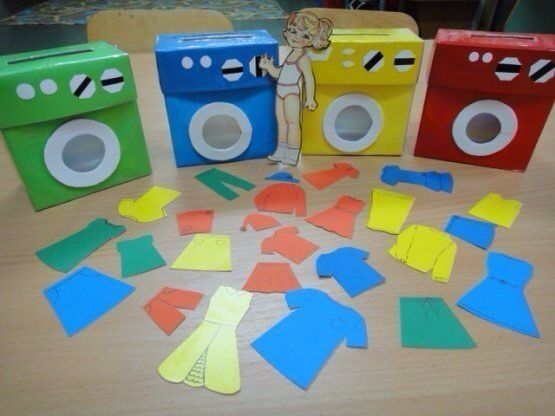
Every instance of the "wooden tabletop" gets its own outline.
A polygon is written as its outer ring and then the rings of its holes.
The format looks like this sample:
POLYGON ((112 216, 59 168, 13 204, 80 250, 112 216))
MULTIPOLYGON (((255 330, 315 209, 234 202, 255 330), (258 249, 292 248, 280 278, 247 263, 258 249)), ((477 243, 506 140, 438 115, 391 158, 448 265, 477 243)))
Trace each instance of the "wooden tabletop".
MULTIPOLYGON (((1 153, 0 225, 0 415, 260 415, 554 415, 555 409, 555 261, 554 250, 555 208, 555 117, 550 117, 527 173, 517 173, 412 157, 412 153, 426 85, 421 75, 413 106, 405 154, 401 157, 304 157, 298 169, 289 169, 294 175, 330 166, 333 161, 348 161, 361 171, 358 180, 347 179, 320 192, 305 182, 309 213, 329 207, 343 194, 367 200, 372 187, 385 187, 379 180, 380 167, 391 162, 413 169, 449 170, 455 176, 454 194, 437 193, 415 186, 399 184, 394 190, 411 194, 417 198, 408 222, 442 228, 450 214, 464 214, 475 201, 490 191, 523 201, 522 211, 511 230, 499 228, 492 249, 528 260, 536 266, 534 276, 525 291, 543 337, 539 340, 520 335, 483 321, 453 305, 457 299, 485 273, 486 252, 460 241, 450 283, 440 284, 392 259, 386 254, 396 237, 366 229, 367 206, 357 219, 355 235, 351 242, 290 215, 276 215, 283 224, 297 225, 305 237, 319 244, 322 252, 347 244, 370 250, 370 263, 386 277, 386 283, 351 300, 333 279, 319 279, 314 272, 314 256, 293 269, 303 286, 320 288, 340 302, 355 308, 366 318, 370 347, 364 351, 340 346, 308 390, 304 392, 276 372, 248 344, 288 312, 282 294, 255 295, 250 309, 237 330, 242 388, 237 395, 225 396, 203 389, 165 382, 157 373, 157 366, 202 322, 210 297, 220 284, 240 288, 257 261, 282 261, 281 256, 260 255, 260 241, 274 231, 239 232, 242 217, 254 210, 252 196, 265 185, 264 176, 277 168, 262 159, 221 165, 223 169, 258 184, 257 188, 228 203, 192 178, 207 167, 175 168, 166 117, 152 54, 131 56, 139 94, 139 104, 154 174, 38 213, 34 212, 5 148, 1 153), (101 216, 128 227, 123 239, 152 233, 156 246, 170 265, 192 237, 177 236, 176 212, 203 208, 216 210, 213 233, 231 235, 233 272, 178 271, 166 267, 126 280, 137 288, 127 300, 79 334, 67 339, 41 291, 61 276, 37 260, 33 252, 101 216), (477 349, 460 351, 401 349, 397 301, 399 296, 443 296, 478 344, 477 349), (169 337, 156 327, 141 308, 163 285, 198 290, 206 295, 195 311, 186 311, 186 321, 169 337), (116 206, 121 197, 136 198, 155 184, 183 191, 182 196, 167 207, 167 219, 140 225, 117 215, 116 206)), ((120 277, 120 263, 113 239, 83 262, 110 275, 120 277)))

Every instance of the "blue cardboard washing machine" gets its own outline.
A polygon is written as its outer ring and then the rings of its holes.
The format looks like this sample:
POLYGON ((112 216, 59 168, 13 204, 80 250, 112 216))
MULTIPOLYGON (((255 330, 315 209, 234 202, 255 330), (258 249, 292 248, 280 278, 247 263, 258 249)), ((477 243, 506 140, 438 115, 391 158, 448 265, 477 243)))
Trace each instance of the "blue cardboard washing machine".
POLYGON ((248 31, 183 34, 162 34, 158 36, 155 51, 160 83, 165 100, 177 167, 266 157, 276 147, 275 95, 275 81, 258 66, 261 55, 268 55, 278 62, 278 42, 264 30, 248 31))

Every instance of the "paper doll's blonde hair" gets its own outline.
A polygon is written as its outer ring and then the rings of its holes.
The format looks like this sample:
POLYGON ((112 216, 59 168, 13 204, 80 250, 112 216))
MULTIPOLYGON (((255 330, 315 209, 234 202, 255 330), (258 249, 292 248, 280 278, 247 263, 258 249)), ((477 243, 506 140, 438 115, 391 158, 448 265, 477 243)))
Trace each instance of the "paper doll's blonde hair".
POLYGON ((298 12, 294 12, 289 15, 287 22, 287 27, 294 24, 302 30, 306 31, 311 37, 311 46, 315 49, 326 49, 329 45, 329 38, 333 29, 333 24, 328 18, 320 18, 313 13, 308 11, 302 11, 298 12))

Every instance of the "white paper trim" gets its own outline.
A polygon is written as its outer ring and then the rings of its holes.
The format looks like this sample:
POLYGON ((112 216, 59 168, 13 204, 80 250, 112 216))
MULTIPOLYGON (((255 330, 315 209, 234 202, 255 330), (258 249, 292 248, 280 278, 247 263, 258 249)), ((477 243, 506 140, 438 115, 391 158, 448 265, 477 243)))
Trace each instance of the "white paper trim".
POLYGON ((515 136, 518 126, 518 120, 515 113, 511 107, 497 100, 481 100, 473 103, 464 108, 456 117, 452 127, 452 134, 455 142, 459 149, 467 154, 475 156, 487 156, 498 152, 508 146, 515 136), (495 138, 490 141, 483 143, 478 143, 472 140, 467 134, 467 128, 468 124, 473 117, 482 113, 487 113, 492 115, 498 119, 501 127, 500 131, 495 138))
POLYGON ((252 135, 252 126, 246 114, 238 107, 232 104, 223 102, 215 102, 206 105, 197 110, 191 119, 189 127, 189 135, 192 146, 200 155, 210 160, 225 161, 238 157, 249 147, 252 135), (227 148, 223 149, 214 148, 207 143, 203 134, 203 128, 206 122, 212 117, 219 115, 226 115, 232 117, 239 125, 241 132, 239 138, 235 144, 227 148))
POLYGON ((323 130, 326 141, 335 148, 341 151, 351 153, 362 151, 370 146, 377 140, 378 136, 382 129, 383 121, 383 116, 380 108, 376 101, 366 95, 358 93, 348 93, 336 99, 328 106, 323 119, 323 130), (335 122, 338 115, 342 110, 350 106, 359 106, 366 110, 370 116, 372 121, 372 125, 366 134, 358 140, 353 141, 344 139, 339 136, 335 129, 335 122))
POLYGON ((120 159, 120 146, 118 138, 112 129, 105 124, 89 119, 75 119, 64 124, 54 131, 48 140, 44 149, 44 159, 47 169, 53 177, 63 184, 72 187, 81 188, 96 185, 111 176, 118 166, 120 159), (98 137, 103 143, 105 150, 104 157, 98 166, 92 170, 87 172, 80 172, 70 169, 64 162, 62 157, 64 148, 70 140, 79 135, 83 135, 88 134, 98 137))

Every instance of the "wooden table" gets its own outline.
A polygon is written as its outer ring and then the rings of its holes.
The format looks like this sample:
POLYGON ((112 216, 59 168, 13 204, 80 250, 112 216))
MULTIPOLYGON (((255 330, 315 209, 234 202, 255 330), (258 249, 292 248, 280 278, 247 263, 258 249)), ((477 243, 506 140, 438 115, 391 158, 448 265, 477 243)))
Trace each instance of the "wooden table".
MULTIPOLYGON (((132 56, 139 95, 139 103, 153 167, 153 175, 35 214, 5 150, 1 152, 2 186, 0 193, 1 248, 0 253, 0 408, 3 415, 274 415, 552 415, 555 411, 555 259, 554 253, 555 203, 555 118, 551 116, 528 172, 523 174, 411 157, 425 90, 423 79, 418 84, 404 157, 305 157, 295 174, 329 167, 333 161, 348 161, 361 170, 359 177, 318 192, 305 182, 309 213, 331 206, 343 193, 367 200, 371 188, 384 185, 378 180, 381 165, 397 162, 408 168, 452 171, 456 182, 454 194, 435 193, 415 186, 397 185, 396 190, 413 194, 417 200, 408 222, 442 228, 450 213, 464 214, 471 204, 491 190, 522 201, 525 206, 512 229, 499 229, 492 249, 526 259, 537 267, 526 292, 543 337, 539 341, 492 325, 453 305, 461 294, 484 275, 485 252, 461 241, 450 283, 444 286, 390 258, 386 253, 396 237, 365 229, 366 211, 358 217, 355 235, 351 242, 289 215, 276 215, 283 223, 300 226, 302 235, 320 244, 323 252, 348 243, 371 251, 370 263, 387 277, 387 283, 351 300, 333 279, 319 279, 314 273, 314 257, 293 268, 302 285, 321 288, 341 302, 356 308, 365 318, 371 343, 366 351, 340 346, 308 391, 302 391, 273 370, 249 345, 251 341, 288 312, 281 295, 255 295, 251 308, 237 330, 243 389, 234 397, 164 381, 157 375, 157 366, 202 321, 211 295, 220 284, 240 288, 257 261, 281 261, 280 256, 259 255, 259 242, 274 231, 241 233, 238 229, 245 214, 254 210, 252 200, 256 190, 228 203, 192 178, 207 167, 175 168, 163 103, 152 54, 132 56), (166 267, 126 280, 137 287, 133 295, 89 328, 67 339, 43 295, 41 290, 61 276, 34 257, 35 250, 79 228, 98 216, 126 226, 125 239, 151 232, 159 250, 170 264, 191 238, 177 235, 175 213, 200 207, 217 210, 213 232, 232 236, 233 271, 220 273, 180 271, 166 267), (397 297, 409 295, 443 296, 477 342, 478 349, 462 351, 403 349, 399 341, 397 297), (187 320, 168 338, 150 320, 141 308, 162 285, 199 290, 206 295, 196 311, 186 312, 187 320), (167 208, 168 219, 140 225, 116 215, 117 202, 124 197, 137 197, 154 184, 181 190, 184 194, 167 208)), ((262 159, 223 165, 225 170, 264 186, 264 175, 277 169, 262 159)), ((114 276, 120 276, 118 255, 113 240, 91 255, 84 263, 114 276)))

